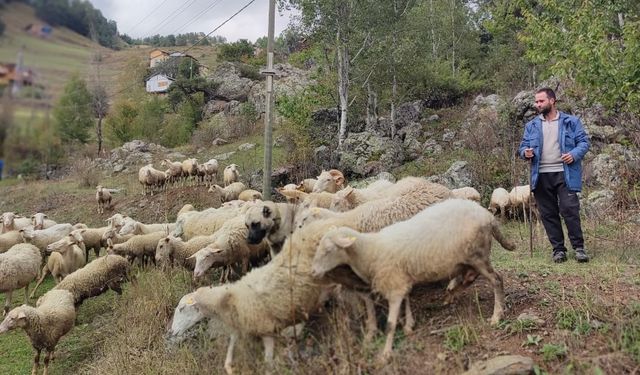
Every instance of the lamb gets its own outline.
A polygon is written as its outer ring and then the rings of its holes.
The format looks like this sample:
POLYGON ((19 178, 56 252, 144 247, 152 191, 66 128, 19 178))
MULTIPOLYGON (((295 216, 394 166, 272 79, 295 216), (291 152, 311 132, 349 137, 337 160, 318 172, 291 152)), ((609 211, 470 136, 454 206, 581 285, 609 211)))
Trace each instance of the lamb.
POLYGON ((343 173, 336 169, 332 169, 328 171, 322 171, 320 175, 317 177, 317 181, 314 185, 312 192, 317 193, 325 191, 330 193, 334 193, 339 190, 343 188, 345 180, 343 173))
POLYGON ((281 250, 285 240, 293 231, 295 218, 295 205, 284 203, 275 203, 271 201, 265 201, 257 204, 249 208, 245 214, 245 224, 248 229, 247 240, 248 244, 255 245, 259 244, 265 238, 270 249, 271 257, 275 257, 281 250))
POLYGON ((110 209, 111 208, 111 204, 112 198, 111 193, 100 185, 99 185, 95 188, 97 189, 96 194, 96 199, 98 206, 98 213, 100 214, 104 213, 104 209, 106 208, 110 209))
POLYGON ((227 185, 223 188, 215 184, 210 187, 208 191, 211 192, 216 192, 220 194, 221 202, 225 202, 238 199, 241 193, 246 190, 246 186, 241 182, 234 182, 227 185))
POLYGON ((31 223, 36 230, 46 229, 57 224, 55 221, 48 219, 47 215, 43 213, 37 213, 31 216, 31 223))
POLYGON ((41 272, 41 275, 31 294, 31 298, 34 297, 38 287, 44 280, 49 272, 58 284, 64 277, 85 265, 85 253, 83 249, 77 245, 76 239, 72 234, 68 236, 50 245, 48 249, 51 253, 41 272))
POLYGON ((170 235, 159 240, 156 247, 155 256, 156 262, 163 264, 167 264, 169 263, 181 265, 190 270, 193 270, 195 266, 195 259, 189 258, 199 250, 212 243, 215 239, 216 234, 207 236, 196 236, 185 242, 181 238, 170 235))
POLYGON ((66 223, 62 224, 57 224, 49 228, 41 230, 26 229, 22 229, 19 231, 25 242, 31 243, 38 247, 41 251, 44 254, 48 245, 53 243, 61 239, 70 233, 75 228, 71 224, 66 223))
POLYGON ((175 230, 175 223, 162 223, 146 224, 133 220, 131 220, 124 224, 122 228, 118 231, 120 235, 135 234, 147 234, 160 231, 165 232, 169 232, 175 230))
POLYGON ((0 253, 3 253, 9 250, 13 246, 20 243, 24 242, 23 238, 20 232, 15 230, 0 234, 0 253))
POLYGON ((380 358, 386 361, 391 353, 397 320, 402 302, 415 283, 434 282, 454 278, 450 285, 450 291, 456 290, 459 277, 470 271, 485 276, 493 286, 495 299, 493 315, 490 320, 492 325, 497 325, 502 317, 504 309, 504 292, 501 276, 492 269, 490 262, 491 241, 493 237, 507 250, 515 250, 515 245, 503 237, 499 229, 498 223, 490 213, 476 203, 458 199, 450 199, 427 208, 410 219, 384 228, 377 233, 361 233, 346 226, 329 230, 321 239, 313 261, 312 270, 313 277, 321 277, 339 265, 348 265, 361 278, 370 282, 374 290, 382 294, 389 302, 388 332, 385 345, 380 358))
POLYGON ((240 333, 254 336, 262 337, 265 348, 265 360, 270 361, 273 355, 274 336, 283 329, 307 318, 322 302, 328 288, 321 281, 311 277, 311 264, 318 242, 327 229, 334 225, 343 225, 352 226, 361 231, 377 231, 391 223, 409 218, 426 206, 450 197, 450 191, 444 186, 437 194, 432 187, 425 193, 424 186, 417 183, 412 190, 403 196, 375 201, 366 203, 347 213, 331 213, 338 217, 332 219, 313 222, 292 233, 283 246, 283 251, 264 266, 254 269, 241 279, 233 283, 215 287, 202 288, 183 297, 175 311, 168 338, 180 336, 188 329, 203 318, 217 316, 233 330, 224 367, 230 373, 233 354, 233 347, 240 333))
POLYGON ((238 182, 240 177, 239 169, 238 165, 234 164, 231 164, 224 168, 223 173, 223 183, 225 187, 235 182, 238 182))
POLYGON ((305 179, 303 179, 303 181, 298 184, 296 189, 304 192, 309 193, 313 192, 314 187, 317 181, 317 179, 309 178, 305 179))
POLYGON ((242 275, 248 271, 250 260, 261 260, 265 257, 267 248, 266 243, 260 242, 255 245, 250 245, 247 240, 249 230, 245 224, 245 219, 244 215, 240 215, 226 222, 216 234, 214 241, 205 248, 199 251, 193 256, 196 261, 194 272, 194 279, 202 276, 204 272, 213 266, 230 266, 234 264, 241 264, 242 268, 242 275))
POLYGON ((41 350, 46 350, 43 375, 47 375, 49 363, 53 356, 57 344, 61 337, 71 330, 75 323, 76 313, 73 302, 73 295, 67 290, 51 290, 41 298, 37 307, 23 305, 11 310, 4 320, 0 325, 0 334, 7 332, 18 327, 23 328, 27 334, 35 351, 35 355, 33 360, 32 375, 37 374, 40 361, 41 350))
POLYGON ((237 199, 243 201, 249 201, 262 200, 262 193, 252 189, 248 189, 243 191, 239 194, 237 199))
POLYGON ((489 205, 488 210, 492 212, 495 216, 499 209, 501 218, 504 219, 506 209, 509 205, 510 200, 509 198, 509 194, 506 189, 500 187, 495 189, 494 189, 491 196, 489 205))
POLYGON ((11 305, 12 295, 13 291, 24 287, 25 299, 25 304, 28 300, 28 287, 31 282, 37 278, 42 260, 42 256, 38 248, 30 244, 21 243, 13 246, 5 253, 0 254, 0 292, 5 293, 4 316, 9 310, 11 305))
POLYGON ((103 247, 106 247, 106 239, 103 239, 103 237, 108 230, 111 229, 107 226, 103 227, 97 228, 75 229, 69 234, 74 235, 80 235, 85 248, 85 261, 89 263, 89 250, 93 250, 96 258, 99 257, 100 251, 103 247))
POLYGON ((455 198, 471 200, 473 201, 480 202, 480 198, 481 198, 480 194, 475 188, 471 187, 461 187, 463 188, 454 189, 453 188, 452 193, 455 198))
POLYGON ((196 159, 194 158, 183 160, 181 166, 182 166, 182 170, 183 182, 188 183, 190 179, 195 179, 197 175, 198 169, 198 163, 196 159))
POLYGON ((182 176, 182 162, 173 162, 168 159, 163 159, 160 164, 160 165, 164 167, 169 167, 165 172, 167 178, 167 182, 175 184, 182 176))
POLYGON ((0 234, 9 232, 19 230, 32 225, 31 220, 22 216, 18 215, 13 212, 4 212, 0 218, 0 222, 2 222, 2 226, 0 232, 0 234))
POLYGON ((54 287, 54 289, 67 290, 72 293, 75 306, 79 306, 85 299, 99 295, 110 289, 119 294, 122 294, 121 283, 129 280, 130 265, 126 259, 117 255, 106 255, 106 256, 96 259, 79 269, 68 275, 54 287))
POLYGON ((137 235, 122 243, 116 244, 108 240, 107 254, 115 254, 123 256, 127 256, 132 264, 138 258, 142 267, 145 257, 150 257, 155 265, 155 250, 159 240, 168 234, 165 232, 154 232, 149 234, 137 235))
POLYGON ((288 203, 297 204, 301 204, 304 208, 312 207, 316 207, 329 208, 334 198, 335 194, 323 191, 318 193, 307 193, 297 190, 292 191, 290 190, 279 190, 278 192, 286 197, 288 203))
POLYGON ((234 207, 222 207, 217 209, 212 208, 202 211, 195 211, 187 212, 178 217, 175 228, 173 232, 175 236, 181 237, 185 240, 189 240, 195 236, 202 235, 211 235, 221 228, 225 222, 237 216, 240 212, 240 208, 234 207))

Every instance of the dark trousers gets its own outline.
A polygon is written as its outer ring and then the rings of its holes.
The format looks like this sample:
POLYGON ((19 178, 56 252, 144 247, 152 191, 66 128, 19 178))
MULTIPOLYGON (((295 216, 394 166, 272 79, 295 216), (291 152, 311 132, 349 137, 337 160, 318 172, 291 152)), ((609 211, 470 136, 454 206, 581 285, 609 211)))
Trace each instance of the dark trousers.
POLYGON ((579 199, 576 192, 568 190, 564 177, 564 172, 554 172, 550 173, 540 173, 538 179, 534 194, 542 222, 554 252, 567 250, 564 243, 564 236, 561 222, 560 215, 563 217, 571 244, 574 250, 578 248, 584 248, 584 241, 579 213, 580 207, 579 199))

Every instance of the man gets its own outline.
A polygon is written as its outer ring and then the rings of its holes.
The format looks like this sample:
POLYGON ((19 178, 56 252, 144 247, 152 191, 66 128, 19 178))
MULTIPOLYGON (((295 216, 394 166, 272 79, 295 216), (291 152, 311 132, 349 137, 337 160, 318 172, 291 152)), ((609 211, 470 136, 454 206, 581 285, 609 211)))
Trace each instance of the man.
POLYGON ((535 93, 535 105, 539 114, 526 125, 524 135, 519 147, 519 156, 531 160, 531 189, 534 193, 542 221, 553 249, 552 261, 559 263, 567 260, 563 230, 559 214, 563 216, 571 244, 575 252, 575 259, 579 262, 588 262, 589 258, 584 249, 584 242, 579 213, 580 206, 577 192, 581 192, 582 170, 581 161, 591 145, 580 120, 576 117, 561 112, 556 109, 556 96, 551 88, 542 88, 535 93))

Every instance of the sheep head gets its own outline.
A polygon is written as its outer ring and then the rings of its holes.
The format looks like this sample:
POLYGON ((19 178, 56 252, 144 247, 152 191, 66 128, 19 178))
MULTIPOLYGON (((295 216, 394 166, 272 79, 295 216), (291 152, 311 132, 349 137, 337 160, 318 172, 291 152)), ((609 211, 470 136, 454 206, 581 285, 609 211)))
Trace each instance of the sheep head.
POLYGON ((357 240, 357 232, 349 228, 343 227, 335 229, 330 229, 321 239, 314 257, 312 264, 312 276, 318 278, 324 276, 326 273, 343 264, 347 264, 349 259, 349 249, 357 240))

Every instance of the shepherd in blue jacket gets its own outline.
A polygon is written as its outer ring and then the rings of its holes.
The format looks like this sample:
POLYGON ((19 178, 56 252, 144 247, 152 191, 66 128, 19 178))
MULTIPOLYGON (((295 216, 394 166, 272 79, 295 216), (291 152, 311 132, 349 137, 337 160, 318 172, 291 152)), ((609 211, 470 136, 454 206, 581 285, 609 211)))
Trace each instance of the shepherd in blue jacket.
POLYGON ((552 261, 559 263, 567 260, 564 238, 560 215, 564 218, 570 242, 575 252, 575 259, 579 262, 588 262, 589 258, 584 249, 584 239, 579 215, 580 205, 577 193, 582 189, 582 160, 589 149, 590 142, 581 122, 577 117, 557 111, 555 92, 549 88, 542 88, 535 93, 535 105, 539 115, 526 124, 524 135, 519 147, 519 156, 531 160, 531 190, 533 191, 543 224, 553 249, 552 261))

